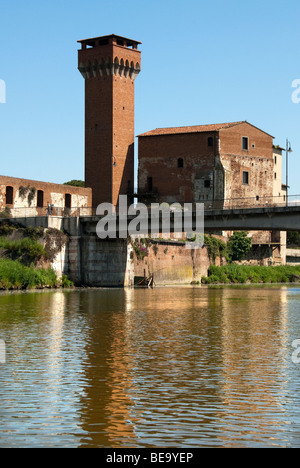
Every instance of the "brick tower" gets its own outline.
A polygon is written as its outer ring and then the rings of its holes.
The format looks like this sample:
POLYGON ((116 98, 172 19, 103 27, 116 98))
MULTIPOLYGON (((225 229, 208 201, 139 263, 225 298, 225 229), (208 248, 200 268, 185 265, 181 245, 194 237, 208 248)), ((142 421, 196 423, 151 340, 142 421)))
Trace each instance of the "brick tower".
POLYGON ((141 69, 141 53, 138 49, 139 42, 114 35, 77 41, 81 44, 81 50, 78 51, 78 68, 85 80, 85 178, 86 186, 93 189, 93 207, 97 207, 100 203, 107 202, 117 206, 119 195, 132 195, 134 191, 134 82, 141 69))

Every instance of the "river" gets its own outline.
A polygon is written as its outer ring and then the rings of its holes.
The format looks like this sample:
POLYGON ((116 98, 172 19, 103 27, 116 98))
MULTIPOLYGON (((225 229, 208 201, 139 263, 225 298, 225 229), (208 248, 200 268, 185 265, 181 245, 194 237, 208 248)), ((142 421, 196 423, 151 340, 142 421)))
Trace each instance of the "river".
POLYGON ((159 288, 152 290, 92 290, 56 291, 38 293, 8 294, 0 295, 0 339, 6 343, 6 362, 0 365, 0 447, 111 447, 115 448, 136 447, 300 447, 300 365, 293 342, 300 338, 300 288, 287 286, 261 287, 159 288))

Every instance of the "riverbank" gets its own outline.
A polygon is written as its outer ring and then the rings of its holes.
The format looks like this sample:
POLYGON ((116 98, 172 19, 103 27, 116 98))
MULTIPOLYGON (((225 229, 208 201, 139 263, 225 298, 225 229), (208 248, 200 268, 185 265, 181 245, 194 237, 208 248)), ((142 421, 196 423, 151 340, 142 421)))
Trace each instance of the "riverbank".
POLYGON ((203 285, 218 284, 273 284, 300 283, 300 266, 250 266, 234 264, 230 264, 225 266, 210 266, 208 272, 208 276, 203 276, 201 282, 203 285))
POLYGON ((51 267, 47 268, 36 268, 33 266, 26 266, 19 262, 19 261, 7 259, 0 259, 0 290, 4 291, 19 290, 28 290, 71 287, 73 284, 64 275, 62 278, 58 278, 56 272, 51 267))

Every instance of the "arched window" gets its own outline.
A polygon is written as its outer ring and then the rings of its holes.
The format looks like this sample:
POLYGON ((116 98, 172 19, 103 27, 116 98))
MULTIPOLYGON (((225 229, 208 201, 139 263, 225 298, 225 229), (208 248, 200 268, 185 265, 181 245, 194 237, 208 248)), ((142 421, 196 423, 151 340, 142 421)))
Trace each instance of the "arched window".
POLYGON ((12 186, 7 186, 6 189, 6 204, 8 205, 12 205, 13 203, 13 198, 14 190, 12 186))
POLYGON ((178 168, 183 168, 184 166, 184 162, 182 158, 179 158, 177 161, 178 168))
POLYGON ((72 206, 71 207, 72 203, 72 198, 71 194, 65 194, 65 208, 71 208, 72 206))
POLYGON ((38 190, 37 193, 37 207, 42 207, 40 208, 44 207, 44 192, 42 190, 38 190))

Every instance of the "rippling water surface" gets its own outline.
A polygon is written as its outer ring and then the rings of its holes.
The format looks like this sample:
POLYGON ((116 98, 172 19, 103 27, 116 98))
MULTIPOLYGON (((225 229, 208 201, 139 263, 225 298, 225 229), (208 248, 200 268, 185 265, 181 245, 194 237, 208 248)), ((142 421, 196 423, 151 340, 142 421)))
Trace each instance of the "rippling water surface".
POLYGON ((151 290, 88 290, 65 292, 32 293, 0 296, 0 338, 6 342, 6 364, 0 364, 0 447, 296 447, 300 447, 300 364, 292 363, 293 341, 300 338, 300 289, 284 287, 274 288, 209 289, 203 288, 167 288, 151 290))

